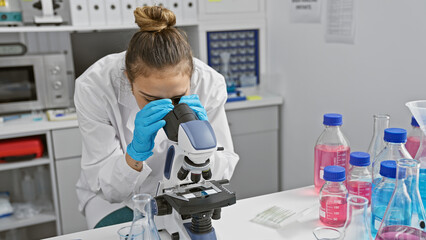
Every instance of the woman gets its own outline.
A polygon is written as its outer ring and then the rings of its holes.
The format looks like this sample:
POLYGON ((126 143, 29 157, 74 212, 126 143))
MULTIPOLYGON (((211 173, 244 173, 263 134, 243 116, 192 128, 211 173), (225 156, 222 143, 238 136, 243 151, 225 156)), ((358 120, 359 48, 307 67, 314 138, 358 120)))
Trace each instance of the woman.
POLYGON ((211 157, 213 179, 230 179, 239 158, 233 151, 233 146, 224 108, 227 96, 224 78, 211 68, 197 59, 193 58, 190 47, 185 35, 175 28, 176 18, 172 12, 164 8, 155 6, 138 8, 134 11, 136 22, 141 29, 132 38, 126 52, 106 56, 95 63, 77 79, 74 99, 77 110, 79 125, 82 134, 83 146, 81 165, 82 170, 77 186, 77 194, 80 202, 79 209, 86 217, 89 228, 98 227, 132 220, 132 212, 127 206, 131 206, 131 198, 134 193, 148 193, 155 197, 158 182, 162 179, 167 150, 170 144, 162 128, 165 124, 163 117, 173 109, 173 104, 181 102, 187 103, 202 120, 209 120, 216 134, 218 145, 224 147, 225 151, 217 152, 211 157))

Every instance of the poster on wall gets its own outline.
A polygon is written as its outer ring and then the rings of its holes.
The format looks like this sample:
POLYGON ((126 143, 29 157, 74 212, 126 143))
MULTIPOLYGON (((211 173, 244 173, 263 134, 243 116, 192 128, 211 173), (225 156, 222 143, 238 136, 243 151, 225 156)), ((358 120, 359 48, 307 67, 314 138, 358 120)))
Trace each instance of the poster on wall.
POLYGON ((331 43, 335 43, 354 44, 355 36, 355 7, 354 0, 327 0, 327 12, 325 34, 325 38, 326 42, 331 43))
POLYGON ((320 23, 321 21, 321 0, 291 0, 290 14, 290 18, 291 22, 296 23, 320 23))

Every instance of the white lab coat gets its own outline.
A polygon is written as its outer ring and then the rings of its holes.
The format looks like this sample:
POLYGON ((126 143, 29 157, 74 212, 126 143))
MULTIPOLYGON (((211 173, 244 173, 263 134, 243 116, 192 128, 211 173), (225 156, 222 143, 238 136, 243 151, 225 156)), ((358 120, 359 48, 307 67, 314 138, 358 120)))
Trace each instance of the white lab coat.
MULTIPOLYGON (((143 162, 143 169, 140 173, 131 168, 125 161, 125 153, 127 145, 132 141, 135 117, 139 109, 135 99, 131 92, 131 86, 124 74, 125 64, 124 65, 125 52, 106 56, 95 63, 76 80, 75 94, 74 99, 77 110, 78 119, 83 141, 83 149, 81 163, 81 174, 76 186, 79 200, 79 209, 86 217, 89 228, 93 228, 101 219, 113 211, 126 205, 131 207, 131 196, 135 193, 148 193, 155 197, 158 182, 163 178, 164 163, 166 158, 166 153, 170 143, 162 128, 157 134, 153 151, 153 156, 143 162)), ((199 60, 194 58, 194 70, 191 80, 191 94, 198 94, 201 102, 207 112, 208 118, 216 134, 218 145, 224 147, 226 151, 216 152, 211 159, 213 179, 230 179, 232 175, 239 158, 234 152, 232 141, 224 108, 227 97, 226 86, 223 76, 199 60)))

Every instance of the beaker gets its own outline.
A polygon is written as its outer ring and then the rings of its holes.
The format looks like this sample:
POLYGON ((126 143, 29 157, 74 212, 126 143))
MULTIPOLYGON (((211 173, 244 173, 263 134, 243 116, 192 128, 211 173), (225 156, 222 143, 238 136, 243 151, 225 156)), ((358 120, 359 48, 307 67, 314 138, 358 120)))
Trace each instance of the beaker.
POLYGON ((425 213, 418 188, 418 177, 420 162, 414 159, 401 159, 397 161, 397 170, 396 185, 377 234, 376 239, 426 239, 425 226, 425 213))
POLYGON ((129 232, 130 239, 155 240, 159 240, 160 237, 153 218, 152 208, 152 204, 153 198, 148 194, 137 194, 132 197, 132 199, 134 206, 133 210, 134 216, 130 231, 129 232), (137 237, 142 233, 142 238, 137 237))
POLYGON ((342 234, 340 230, 335 228, 329 227, 318 227, 313 230, 313 234, 317 240, 340 240, 343 234, 342 234))
POLYGON ((368 221, 368 216, 367 211, 369 202, 367 198, 360 196, 350 196, 347 202, 348 206, 347 213, 348 213, 347 218, 344 229, 344 240, 372 240, 371 236, 368 221))
POLYGON ((371 158, 371 162, 374 162, 375 158, 379 153, 385 146, 385 143, 383 138, 384 136, 384 130, 389 127, 390 117, 389 115, 385 114, 377 114, 373 116, 374 120, 373 136, 371 141, 369 145, 368 152, 369 153, 371 158))

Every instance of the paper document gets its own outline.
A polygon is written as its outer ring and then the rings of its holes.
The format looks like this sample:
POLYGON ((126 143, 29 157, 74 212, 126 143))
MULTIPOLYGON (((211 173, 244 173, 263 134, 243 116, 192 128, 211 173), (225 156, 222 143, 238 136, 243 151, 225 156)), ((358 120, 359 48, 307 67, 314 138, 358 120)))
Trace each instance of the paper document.
POLYGON ((291 22, 296 23, 320 23, 321 21, 321 0, 291 0, 290 14, 290 18, 291 22))
POLYGON ((333 43, 340 43, 353 44, 355 37, 355 13, 354 0, 327 0, 327 16, 326 31, 325 36, 326 42, 333 43))

